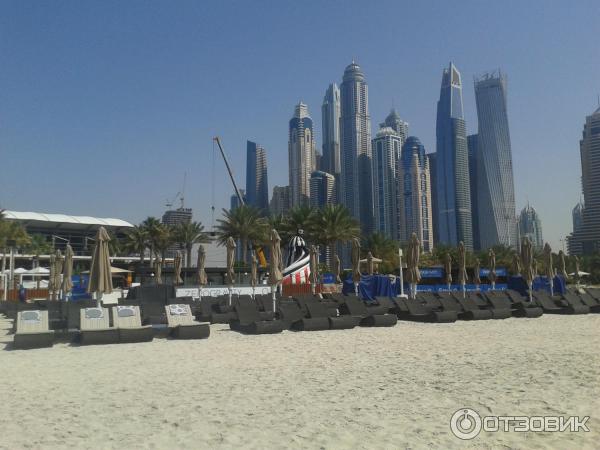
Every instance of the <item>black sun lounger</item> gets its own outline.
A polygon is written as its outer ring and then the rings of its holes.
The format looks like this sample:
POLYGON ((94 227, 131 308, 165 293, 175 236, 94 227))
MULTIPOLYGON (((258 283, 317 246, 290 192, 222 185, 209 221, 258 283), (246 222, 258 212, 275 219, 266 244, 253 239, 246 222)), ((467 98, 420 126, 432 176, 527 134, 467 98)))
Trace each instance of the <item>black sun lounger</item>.
POLYGON ((579 297, 581 298, 582 302, 590 308, 590 312, 595 313, 600 313, 600 301, 589 293, 589 289, 588 291, 583 290, 578 293, 579 297))
POLYGON ((566 306, 558 304, 556 300, 550 296, 547 292, 543 290, 533 292, 533 297, 538 305, 542 308, 545 314, 569 314, 569 310, 566 306))
POLYGON ((48 311, 38 310, 30 310, 26 311, 21 311, 17 313, 16 324, 16 331, 13 344, 16 349, 29 349, 45 347, 52 347, 54 338, 54 331, 49 329, 48 315, 48 311))
POLYGON ((535 299, 529 302, 529 298, 522 295, 517 291, 510 289, 502 291, 489 291, 485 293, 487 297, 496 296, 500 297, 504 296, 508 297, 512 305, 514 317, 529 318, 536 318, 542 316, 544 311, 535 301, 535 299))
POLYGON ((567 308, 569 314, 588 314, 590 311, 590 307, 583 303, 582 299, 578 295, 571 291, 567 291, 562 297, 559 301, 563 303, 567 308))
POLYGON ((271 334, 283 332, 283 323, 279 320, 262 320, 261 316, 255 303, 249 299, 240 299, 234 307, 237 317, 229 322, 230 326, 232 330, 247 334, 271 334))
POLYGON ((355 317, 358 321, 360 326, 379 327, 387 327, 396 325, 398 319, 396 315, 388 314, 373 314, 373 311, 369 311, 370 308, 365 305, 364 302, 355 296, 346 296, 344 303, 340 305, 340 312, 355 317))
POLYGON ((505 319, 511 317, 513 314, 512 304, 509 298, 505 295, 489 296, 491 297, 486 296, 482 293, 469 292, 467 295, 471 299, 480 307, 480 309, 484 308, 492 313, 492 319, 505 319))
POLYGON ((328 330, 330 326, 328 317, 312 318, 306 317, 305 314, 296 301, 292 300, 290 301, 282 301, 278 302, 278 311, 280 319, 286 328, 296 331, 311 331, 328 330))
POLYGON ((329 322, 329 329, 350 329, 355 327, 358 321, 354 317, 346 315, 344 316, 332 316, 336 312, 322 303, 315 297, 309 297, 301 296, 296 298, 298 302, 305 311, 308 317, 313 319, 318 318, 327 318, 329 322))
POLYGON ((210 334, 210 324, 198 322, 194 320, 191 310, 190 305, 186 304, 173 304, 165 306, 165 310, 168 326, 171 336, 177 339, 199 339, 208 338, 210 334))
POLYGON ((462 293, 456 293, 456 295, 445 292, 443 293, 438 293, 439 298, 444 310, 453 311, 457 312, 459 319, 466 320, 487 320, 492 318, 492 313, 488 310, 484 310, 480 309, 473 299, 468 297, 462 298, 462 293))
POLYGON ((152 326, 150 325, 143 326, 141 322, 141 314, 138 306, 132 305, 119 305, 113 307, 113 320, 119 334, 119 341, 122 343, 147 342, 153 340, 154 334, 152 326))
POLYGON ((397 306, 397 315, 400 320, 416 321, 421 322, 452 323, 457 320, 457 313, 454 311, 446 311, 434 309, 431 307, 420 302, 419 299, 412 299, 397 298, 393 299, 397 306))

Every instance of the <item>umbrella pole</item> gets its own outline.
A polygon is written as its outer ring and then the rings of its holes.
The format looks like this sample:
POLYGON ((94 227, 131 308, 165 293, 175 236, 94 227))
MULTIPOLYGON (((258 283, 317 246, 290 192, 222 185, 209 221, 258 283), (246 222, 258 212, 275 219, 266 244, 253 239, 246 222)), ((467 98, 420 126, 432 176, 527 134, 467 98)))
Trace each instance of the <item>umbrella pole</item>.
POLYGON ((252 298, 255 299, 255 286, 252 286, 252 298))
POLYGON ((276 295, 277 285, 272 285, 271 288, 272 298, 273 306, 273 310, 275 313, 276 309, 276 295))
POLYGON ((462 283, 463 298, 467 297, 466 296, 466 287, 465 283, 462 283))
POLYGON ((532 283, 529 283, 529 301, 532 302, 532 283))
POLYGON ((404 283, 402 267, 402 250, 403 249, 399 248, 399 267, 400 287, 400 297, 404 297, 404 283))
POLYGON ((358 283, 354 283, 355 289, 355 295, 358 296, 359 289, 358 287, 358 283))
POLYGON ((228 300, 228 306, 231 306, 232 304, 232 288, 231 284, 228 288, 229 293, 228 300))
POLYGON ((97 308, 101 308, 102 304, 101 303, 103 295, 101 292, 97 292, 96 295, 96 306, 97 308))

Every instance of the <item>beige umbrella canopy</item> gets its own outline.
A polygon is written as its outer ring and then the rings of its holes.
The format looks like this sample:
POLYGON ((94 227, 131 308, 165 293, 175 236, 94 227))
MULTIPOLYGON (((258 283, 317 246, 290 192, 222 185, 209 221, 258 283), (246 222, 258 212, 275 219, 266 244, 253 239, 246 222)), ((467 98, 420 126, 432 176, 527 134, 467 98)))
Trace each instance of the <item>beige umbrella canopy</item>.
POLYGON ((473 281, 476 286, 477 284, 477 286, 481 284, 480 273, 481 263, 479 258, 475 258, 474 272, 473 281))
POLYGON ((197 277, 199 285, 203 286, 208 283, 207 276, 205 269, 206 255, 205 249, 203 245, 200 245, 198 249, 197 272, 197 277))
POLYGON ((534 279, 538 277, 538 263, 537 259, 534 258, 532 262, 532 266, 533 274, 534 279))
POLYGON ((458 283, 464 286, 468 282, 468 277, 466 269, 466 250, 463 242, 460 240, 458 247, 458 283))
POLYGON ((352 240, 351 263, 352 263, 352 274, 353 282, 356 284, 361 281, 360 262, 360 251, 361 247, 359 239, 355 237, 352 240))
POLYGON ((61 277, 63 269, 64 263, 64 258, 60 250, 56 251, 55 265, 54 276, 55 278, 53 283, 55 287, 55 291, 57 295, 60 290, 62 282, 61 277))
POLYGON ((312 244, 309 251, 310 255, 309 263, 310 265, 310 280, 312 287, 313 294, 317 293, 316 292, 316 286, 318 283, 319 278, 318 267, 318 253, 316 247, 312 244))
POLYGON ((55 274, 56 266, 56 254, 51 254, 49 260, 49 273, 48 288, 49 298, 53 300, 55 299, 55 291, 59 288, 54 284, 56 278, 55 274))
POLYGON ((174 260, 174 284, 176 285, 183 284, 183 281, 181 277, 181 273, 182 259, 181 252, 176 252, 174 260))
POLYGON ((251 277, 250 281, 253 288, 255 288, 258 283, 258 261, 254 250, 251 253, 251 277))
POLYGON ((565 255, 563 251, 561 250, 560 250, 558 255, 559 259, 559 274, 563 277, 565 281, 568 279, 568 275, 566 269, 565 255))
POLYGON ((338 255, 334 253, 333 260, 333 273, 335 278, 335 282, 337 283, 341 283, 341 275, 340 277, 341 269, 341 262, 338 255))
POLYGON ((516 253, 513 254, 512 269, 513 275, 520 275, 521 273, 521 263, 519 255, 516 253))
MULTIPOLYGON (((416 287, 421 279, 419 268, 418 268, 420 256, 421 244, 417 237, 416 233, 412 233, 407 250, 407 267, 406 280, 409 284, 411 293, 413 298, 416 298, 416 287)), ((399 271, 403 271, 401 267, 399 271)))
POLYGON ((523 277, 527 284, 529 288, 530 294, 530 300, 532 293, 532 285, 534 277, 533 270, 533 251, 531 242, 529 238, 525 236, 522 241, 521 246, 521 251, 522 273, 523 277))
POLYGON ((489 278, 491 285, 492 283, 492 288, 494 288, 497 277, 496 272, 496 257, 494 252, 491 248, 488 253, 489 261, 489 269, 488 280, 489 278))
POLYGON ((236 245, 235 241, 232 237, 228 237, 226 243, 227 274, 227 284, 231 286, 234 284, 235 278, 234 266, 235 262, 235 253, 236 245))
POLYGON ((157 284, 162 284, 162 260, 161 258, 157 256, 154 261, 155 280, 157 284))
POLYGON ((73 286, 72 280, 73 268, 73 259, 74 253, 72 247, 67 243, 65 254, 65 258, 63 272, 62 290, 64 295, 72 291, 73 286))
POLYGON ((452 272, 452 259, 450 254, 446 253, 444 261, 444 268, 446 276, 445 280, 447 285, 449 286, 451 285, 453 280, 452 277, 451 270, 452 272))
POLYGON ((109 250, 108 245, 110 238, 105 228, 101 226, 96 235, 94 252, 92 258, 92 262, 91 266, 87 291, 89 293, 96 293, 97 299, 97 306, 100 307, 100 303, 103 293, 112 293, 113 287, 112 282, 109 250))
POLYGON ((275 304, 275 294, 277 286, 281 283, 283 276, 281 269, 281 263, 282 259, 281 254, 281 239, 276 230, 272 228, 270 235, 270 250, 271 256, 270 260, 269 283, 271 285, 273 300, 275 304))

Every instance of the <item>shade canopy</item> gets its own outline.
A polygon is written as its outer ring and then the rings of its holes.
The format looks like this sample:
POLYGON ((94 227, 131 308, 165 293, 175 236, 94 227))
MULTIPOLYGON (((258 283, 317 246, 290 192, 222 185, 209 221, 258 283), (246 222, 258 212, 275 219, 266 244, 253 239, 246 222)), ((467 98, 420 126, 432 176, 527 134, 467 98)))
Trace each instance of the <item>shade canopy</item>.
POLYGON ((473 282, 477 285, 481 284, 480 273, 481 261, 480 263, 479 257, 475 259, 474 271, 473 282))
POLYGON ((258 261, 254 250, 251 253, 251 275, 250 282, 253 288, 258 284, 258 261))
POLYGON ((95 238, 95 246, 93 255, 87 292, 100 294, 108 293, 112 293, 113 289, 110 260, 109 247, 110 237, 104 227, 100 227, 95 238))
POLYGON ((489 270, 488 278, 492 284, 496 281, 497 277, 496 270, 496 257, 494 252, 491 248, 488 253, 488 261, 490 269, 489 270))
POLYGON ((418 267, 420 256, 420 252, 421 244, 417 237, 416 233, 412 233, 411 239, 410 239, 407 251, 407 257, 406 261, 407 265, 406 281, 409 283, 414 284, 418 283, 421 279, 420 271, 419 271, 418 267))
POLYGON ((74 253, 72 247, 67 243, 65 254, 65 258, 63 270, 63 280, 62 289, 65 294, 72 291, 73 286, 72 280, 73 268, 73 259, 74 253))
POLYGON ((310 258, 309 262, 310 268, 310 282, 314 284, 318 283, 319 276, 318 269, 318 253, 316 247, 312 244, 309 251, 310 253, 310 258))
POLYGON ((463 285, 467 283, 468 279, 466 268, 466 250, 463 242, 461 241, 458 246, 458 280, 459 284, 463 285))
POLYGON ((522 241, 521 246, 521 255, 522 271, 522 275, 524 279, 530 286, 533 281, 534 277, 533 262, 533 251, 532 244, 529 237, 525 236, 522 241))
POLYGON ((197 276, 199 285, 203 286, 208 283, 207 276, 205 269, 206 257, 206 252, 204 246, 200 245, 198 249, 197 270, 197 276))
POLYGON ((235 280, 235 273, 234 269, 235 261, 235 254, 236 244, 234 239, 231 236, 227 238, 226 245, 226 250, 227 274, 226 272, 227 278, 227 285, 233 285, 235 280))
POLYGON ((447 284, 451 284, 452 282, 452 273, 451 275, 452 267, 452 259, 450 254, 446 253, 444 261, 444 268, 446 277, 445 280, 447 284))
POLYGON ((275 229, 272 229, 270 235, 270 252, 269 283, 273 286, 277 285, 282 282, 283 276, 281 266, 282 262, 281 249, 281 239, 278 233, 275 229))
POLYGON ((181 278, 182 258, 181 252, 177 252, 174 259, 174 284, 179 285, 179 284, 183 284, 183 279, 181 278))

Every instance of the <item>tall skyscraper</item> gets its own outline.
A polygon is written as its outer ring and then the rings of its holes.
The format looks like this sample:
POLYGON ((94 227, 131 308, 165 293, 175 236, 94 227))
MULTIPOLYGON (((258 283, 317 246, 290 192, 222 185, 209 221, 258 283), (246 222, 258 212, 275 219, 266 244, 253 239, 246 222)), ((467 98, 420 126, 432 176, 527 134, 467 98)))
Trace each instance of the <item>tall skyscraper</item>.
POLYGON ((319 169, 334 175, 338 180, 341 171, 340 150, 340 91, 336 83, 331 83, 328 88, 323 99, 322 110, 322 167, 319 169))
POLYGON ((540 251, 543 249, 544 244, 542 232, 542 226, 540 218, 534 208, 529 205, 527 205, 521 212, 518 220, 519 240, 526 236, 531 240, 534 249, 540 251))
POLYGON ((474 250, 478 251, 481 249, 481 245, 479 237, 478 202, 478 197, 477 192, 478 188, 477 184, 478 170, 477 164, 478 144, 478 134, 467 136, 468 155, 469 163, 470 189, 472 212, 472 224, 473 244, 474 250))
POLYGON ((473 248, 470 188, 467 144, 466 139, 466 128, 463 113, 462 87, 460 74, 455 66, 451 63, 443 72, 440 95, 437 105, 436 138, 436 156, 437 222, 439 236, 438 241, 442 244, 456 246, 461 240, 469 251, 473 248))
POLYGON ((335 183, 335 177, 328 173, 321 171, 313 171, 311 175, 310 184, 310 206, 314 208, 322 208, 327 205, 331 205, 336 202, 335 195, 336 190, 335 183))
POLYGON ((433 249, 434 238, 433 229, 430 165, 429 160, 425 153, 425 148, 417 137, 409 136, 403 146, 398 171, 398 183, 399 239, 404 242, 408 241, 414 231, 421 242, 424 251, 429 252, 433 249))
MULTIPOLYGON (((231 195, 230 200, 230 209, 233 210, 239 207, 242 203, 241 203, 239 198, 238 197, 235 193, 231 195)), ((242 189, 239 190, 241 196, 244 201, 246 204, 245 191, 242 189)))
POLYGON ((272 198, 270 204, 270 213, 274 215, 278 215, 285 214, 291 207, 291 191, 290 186, 274 186, 272 198))
POLYGON ((402 142, 402 146, 406 140, 408 136, 408 123, 402 120, 396 110, 392 109, 390 113, 386 118, 384 122, 380 124, 380 128, 388 127, 393 129, 397 133, 401 136, 402 142))
POLYGON ((365 77, 359 65, 353 61, 345 70, 340 90, 341 111, 340 124, 341 148, 341 203, 348 208, 353 217, 359 220, 363 233, 370 233, 373 228, 373 201, 371 163, 371 125, 368 107, 368 89, 365 77))
POLYGON ((435 152, 427 154, 429 162, 430 172, 431 196, 432 211, 433 223, 433 234, 435 237, 436 243, 439 242, 439 238, 438 219, 437 213, 438 209, 437 204, 437 154, 435 152))
POLYGON ((568 238, 569 254, 588 255, 600 251, 600 107, 591 115, 586 117, 580 144, 580 151, 582 174, 583 202, 585 206, 582 212, 582 226, 568 238))
POLYGON ((246 179, 246 204, 259 208, 264 213, 268 213, 269 199, 266 152, 264 148, 251 141, 247 141, 247 156, 246 179))
POLYGON ((507 112, 507 83, 505 75, 498 71, 485 74, 475 80, 475 91, 478 121, 478 140, 476 157, 477 163, 477 200, 479 237, 481 248, 487 248, 500 244, 518 248, 511 146, 507 112))
POLYGON ((572 219, 573 233, 577 232, 581 230, 583 225, 583 217, 584 205, 581 201, 573 208, 572 213, 572 219))
POLYGON ((383 234, 389 238, 395 240, 399 239, 399 223, 397 173, 402 145, 402 136, 390 127, 382 126, 372 141, 373 161, 373 190, 375 225, 375 231, 383 234))
POLYGON ((292 206, 308 205, 310 200, 310 175, 315 169, 316 156, 315 153, 315 144, 313 132, 313 123, 308 111, 308 107, 303 103, 299 103, 295 108, 294 115, 289 123, 289 183, 291 190, 292 202, 292 206))

